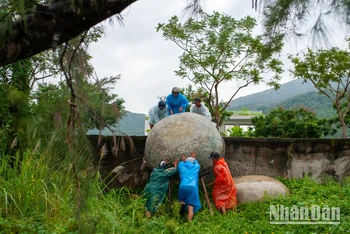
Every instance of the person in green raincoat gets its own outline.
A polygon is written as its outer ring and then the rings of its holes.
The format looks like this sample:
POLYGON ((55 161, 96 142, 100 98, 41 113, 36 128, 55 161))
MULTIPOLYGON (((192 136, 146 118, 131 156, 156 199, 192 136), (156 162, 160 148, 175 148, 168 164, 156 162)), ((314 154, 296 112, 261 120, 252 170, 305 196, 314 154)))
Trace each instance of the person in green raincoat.
POLYGON ((150 218, 152 214, 156 211, 165 198, 168 188, 169 184, 169 180, 172 176, 176 174, 177 172, 178 159, 173 160, 173 167, 169 167, 170 163, 166 160, 162 161, 158 167, 153 169, 150 178, 145 187, 144 196, 146 200, 145 202, 145 206, 147 210, 145 214, 147 218, 150 218))

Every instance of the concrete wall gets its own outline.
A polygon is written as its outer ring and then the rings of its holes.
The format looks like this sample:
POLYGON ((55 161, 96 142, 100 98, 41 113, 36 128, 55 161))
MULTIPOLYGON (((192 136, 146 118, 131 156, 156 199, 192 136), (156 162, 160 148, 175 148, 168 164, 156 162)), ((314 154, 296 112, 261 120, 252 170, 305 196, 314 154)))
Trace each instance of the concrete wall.
MULTIPOLYGON (((95 154, 96 156, 94 164, 97 166, 100 165, 100 171, 105 182, 110 188, 114 188, 127 187, 132 189, 143 188, 148 180, 150 175, 151 169, 143 166, 143 154, 146 140, 146 136, 132 137, 134 147, 134 150, 131 150, 129 142, 127 138, 124 139, 125 145, 125 151, 119 151, 117 155, 113 154, 112 150, 113 144, 113 137, 109 136, 101 137, 99 145, 98 136, 88 136, 92 144, 95 149, 95 154), (100 159, 100 147, 106 144, 108 152, 106 156, 100 159)), ((120 137, 116 137, 116 141, 120 141, 120 137)))
MULTIPOLYGON (((342 180, 343 176, 350 175, 350 139, 288 139, 266 138, 224 138, 226 145, 226 149, 225 158, 228 163, 231 170, 232 176, 251 175, 263 175, 275 177, 300 178, 307 175, 314 178, 318 178, 324 174, 334 177, 338 180, 342 180)), ((132 152, 129 147, 131 145, 126 140, 126 152, 121 152, 116 156, 111 153, 112 141, 112 137, 103 137, 100 145, 106 144, 109 151, 108 155, 101 160, 101 171, 106 181, 110 187, 114 188, 126 186, 133 189, 138 188, 143 188, 149 177, 151 170, 143 166, 143 158, 146 136, 132 137, 136 150, 132 152), (117 172, 111 173, 115 167, 117 172)), ((96 150, 96 166, 99 161, 99 151, 97 136, 90 136, 90 139, 96 150)), ((213 175, 208 175, 207 180, 213 179, 213 175)))
POLYGON ((226 148, 225 158, 228 162, 233 176, 246 175, 252 174, 265 175, 274 177, 279 176, 290 178, 301 178, 307 175, 311 177, 316 178, 323 174, 334 176, 337 180, 341 180, 343 176, 350 175, 350 139, 286 139, 264 138, 247 139, 245 138, 225 138, 226 148))

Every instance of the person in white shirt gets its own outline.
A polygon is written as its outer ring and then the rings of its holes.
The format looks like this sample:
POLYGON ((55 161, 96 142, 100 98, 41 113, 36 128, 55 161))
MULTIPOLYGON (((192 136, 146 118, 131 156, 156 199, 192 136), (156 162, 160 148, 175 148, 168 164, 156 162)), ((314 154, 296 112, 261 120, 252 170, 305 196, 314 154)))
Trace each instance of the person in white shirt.
POLYGON ((206 107, 204 103, 201 103, 201 99, 199 98, 195 98, 194 100, 194 104, 191 105, 190 110, 191 113, 195 113, 200 114, 204 116, 210 120, 211 122, 211 115, 208 108, 206 107))

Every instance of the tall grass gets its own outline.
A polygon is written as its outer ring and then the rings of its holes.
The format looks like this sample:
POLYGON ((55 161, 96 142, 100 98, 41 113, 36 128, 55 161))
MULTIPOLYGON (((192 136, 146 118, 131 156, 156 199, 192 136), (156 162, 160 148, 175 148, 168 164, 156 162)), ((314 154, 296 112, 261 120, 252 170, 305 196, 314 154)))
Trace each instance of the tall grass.
MULTIPOLYGON (((104 185, 92 167, 81 167, 78 178, 81 182, 81 207, 77 202, 77 186, 76 179, 72 172, 72 166, 71 159, 57 162, 48 153, 40 154, 26 150, 25 154, 12 156, 2 156, 0 163, 0 233, 347 233, 350 229, 350 179, 341 184, 332 180, 319 184, 308 178, 297 180, 291 180, 279 179, 291 190, 291 195, 274 199, 267 199, 263 202, 257 203, 250 203, 239 205, 236 210, 230 211, 225 216, 214 210, 214 217, 210 214, 201 189, 200 194, 203 207, 195 216, 193 222, 187 222, 186 218, 179 215, 179 205, 175 200, 171 206, 165 201, 150 220, 144 217, 145 210, 143 206, 142 194, 131 191, 126 188, 112 190, 107 193, 103 191, 104 185), (340 225, 273 225, 269 223, 269 206, 273 205, 296 206, 326 205, 330 207, 340 207, 341 211, 340 225)), ((174 183, 173 197, 176 198, 176 184, 174 183)))
POLYGON ((15 233, 37 231, 36 225, 28 225, 35 223, 42 225, 44 231, 50 224, 50 219, 54 217, 55 220, 65 220, 67 216, 72 216, 73 210, 71 201, 74 188, 71 182, 71 178, 63 171, 53 170, 50 164, 50 157, 27 151, 23 155, 8 156, 2 157, 0 163, 0 179, 1 189, 0 194, 1 214, 2 219, 15 220, 9 227, 4 223, 0 223, 0 228, 5 234, 8 231, 15 233))

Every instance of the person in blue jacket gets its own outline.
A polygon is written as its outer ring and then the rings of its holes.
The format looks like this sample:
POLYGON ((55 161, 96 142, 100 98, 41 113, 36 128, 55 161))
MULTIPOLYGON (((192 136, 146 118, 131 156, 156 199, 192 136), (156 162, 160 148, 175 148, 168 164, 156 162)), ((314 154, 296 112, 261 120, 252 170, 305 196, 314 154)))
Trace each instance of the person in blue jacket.
POLYGON ((188 217, 187 215, 188 220, 192 220, 194 215, 201 207, 199 196, 198 186, 199 182, 199 176, 200 166, 198 162, 195 158, 196 158, 196 153, 192 152, 190 157, 182 156, 182 161, 178 163, 178 171, 180 178, 180 183, 178 195, 178 199, 181 205, 180 214, 184 214, 186 209, 188 210, 188 217))
POLYGON ((172 89, 172 93, 167 96, 166 99, 166 104, 168 105, 169 115, 181 113, 185 111, 188 105, 188 101, 186 97, 184 95, 180 94, 180 90, 177 86, 172 89))

